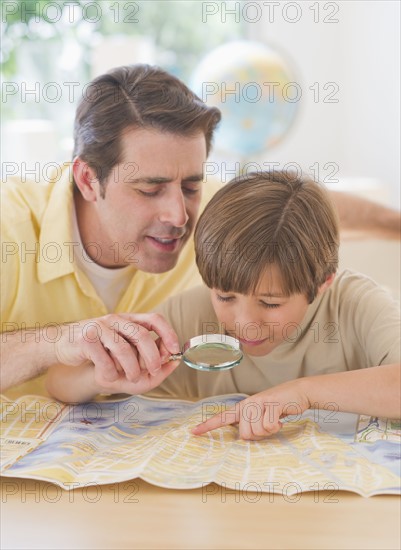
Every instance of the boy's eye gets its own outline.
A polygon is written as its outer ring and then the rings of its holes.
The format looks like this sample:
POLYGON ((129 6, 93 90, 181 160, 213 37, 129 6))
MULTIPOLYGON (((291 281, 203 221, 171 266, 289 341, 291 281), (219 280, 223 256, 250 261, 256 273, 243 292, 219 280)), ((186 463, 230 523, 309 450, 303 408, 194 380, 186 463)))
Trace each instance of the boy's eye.
POLYGON ((268 303, 261 301, 263 302, 260 302, 263 307, 267 308, 272 309, 280 307, 280 304, 274 304, 268 303))
POLYGON ((227 296, 229 297, 223 296, 216 294, 217 299, 222 302, 229 302, 235 299, 234 298, 233 296, 227 296))

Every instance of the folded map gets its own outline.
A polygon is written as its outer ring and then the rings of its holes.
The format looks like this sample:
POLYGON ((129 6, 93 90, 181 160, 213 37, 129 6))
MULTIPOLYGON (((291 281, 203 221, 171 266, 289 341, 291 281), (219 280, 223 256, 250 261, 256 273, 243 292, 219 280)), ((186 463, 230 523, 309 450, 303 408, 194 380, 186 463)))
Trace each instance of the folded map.
POLYGON ((262 441, 245 441, 240 439, 237 425, 223 427, 201 436, 191 435, 191 428, 213 414, 231 407, 246 396, 241 393, 209 398, 196 402, 147 398, 140 396, 68 406, 45 397, 25 396, 16 401, 1 400, 1 472, 3 476, 37 479, 54 483, 66 490, 89 485, 119 482, 139 477, 157 486, 179 489, 201 487, 213 482, 232 489, 287 494, 321 490, 349 490, 364 496, 401 493, 400 463, 401 422, 338 412, 334 410, 311 410, 299 416, 287 417, 280 432, 262 441))

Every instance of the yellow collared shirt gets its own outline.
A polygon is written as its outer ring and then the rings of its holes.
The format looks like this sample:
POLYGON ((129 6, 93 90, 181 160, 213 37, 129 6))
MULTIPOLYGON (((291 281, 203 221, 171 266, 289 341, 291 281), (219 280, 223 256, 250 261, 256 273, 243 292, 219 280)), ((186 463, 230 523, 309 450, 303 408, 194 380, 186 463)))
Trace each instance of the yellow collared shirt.
MULTIPOLYGON (((2 251, 1 288, 1 332, 8 332, 22 329, 43 327, 47 325, 72 322, 107 314, 107 309, 87 277, 76 266, 74 260, 74 244, 72 240, 72 220, 73 192, 70 169, 65 169, 46 184, 33 182, 14 181, 2 184, 2 216, 1 229, 2 251)), ((191 238, 182 252, 175 268, 164 274, 150 274, 137 270, 116 308, 115 312, 149 312, 169 296, 200 283, 200 277, 196 268, 193 242, 191 238)), ((26 383, 11 393, 43 392, 41 384, 26 383)), ((206 183, 202 206, 207 202, 217 188, 215 184, 206 183)))

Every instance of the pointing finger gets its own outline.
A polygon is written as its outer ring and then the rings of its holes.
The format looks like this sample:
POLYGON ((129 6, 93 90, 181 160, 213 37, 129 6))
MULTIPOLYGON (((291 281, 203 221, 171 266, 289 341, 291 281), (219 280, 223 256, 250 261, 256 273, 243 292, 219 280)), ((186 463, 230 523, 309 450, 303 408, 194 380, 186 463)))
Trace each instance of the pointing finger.
POLYGON ((240 414, 240 410, 239 406, 234 407, 236 408, 229 409, 213 416, 204 422, 203 422, 196 426, 192 430, 193 435, 201 435, 209 431, 225 426, 233 424, 239 422, 240 414))

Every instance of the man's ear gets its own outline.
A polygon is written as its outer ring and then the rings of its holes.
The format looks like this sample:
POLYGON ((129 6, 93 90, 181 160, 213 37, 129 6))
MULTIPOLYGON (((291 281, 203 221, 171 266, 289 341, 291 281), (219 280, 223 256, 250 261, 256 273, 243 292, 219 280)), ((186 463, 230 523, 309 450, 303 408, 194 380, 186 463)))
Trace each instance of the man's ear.
POLYGON ((93 169, 84 161, 80 157, 76 157, 73 162, 73 170, 74 180, 84 199, 90 202, 95 202, 98 200, 100 193, 100 184, 93 169))
POLYGON ((326 289, 330 287, 333 282, 336 275, 335 273, 332 274, 328 276, 327 276, 326 280, 318 289, 318 295, 322 294, 326 289))

